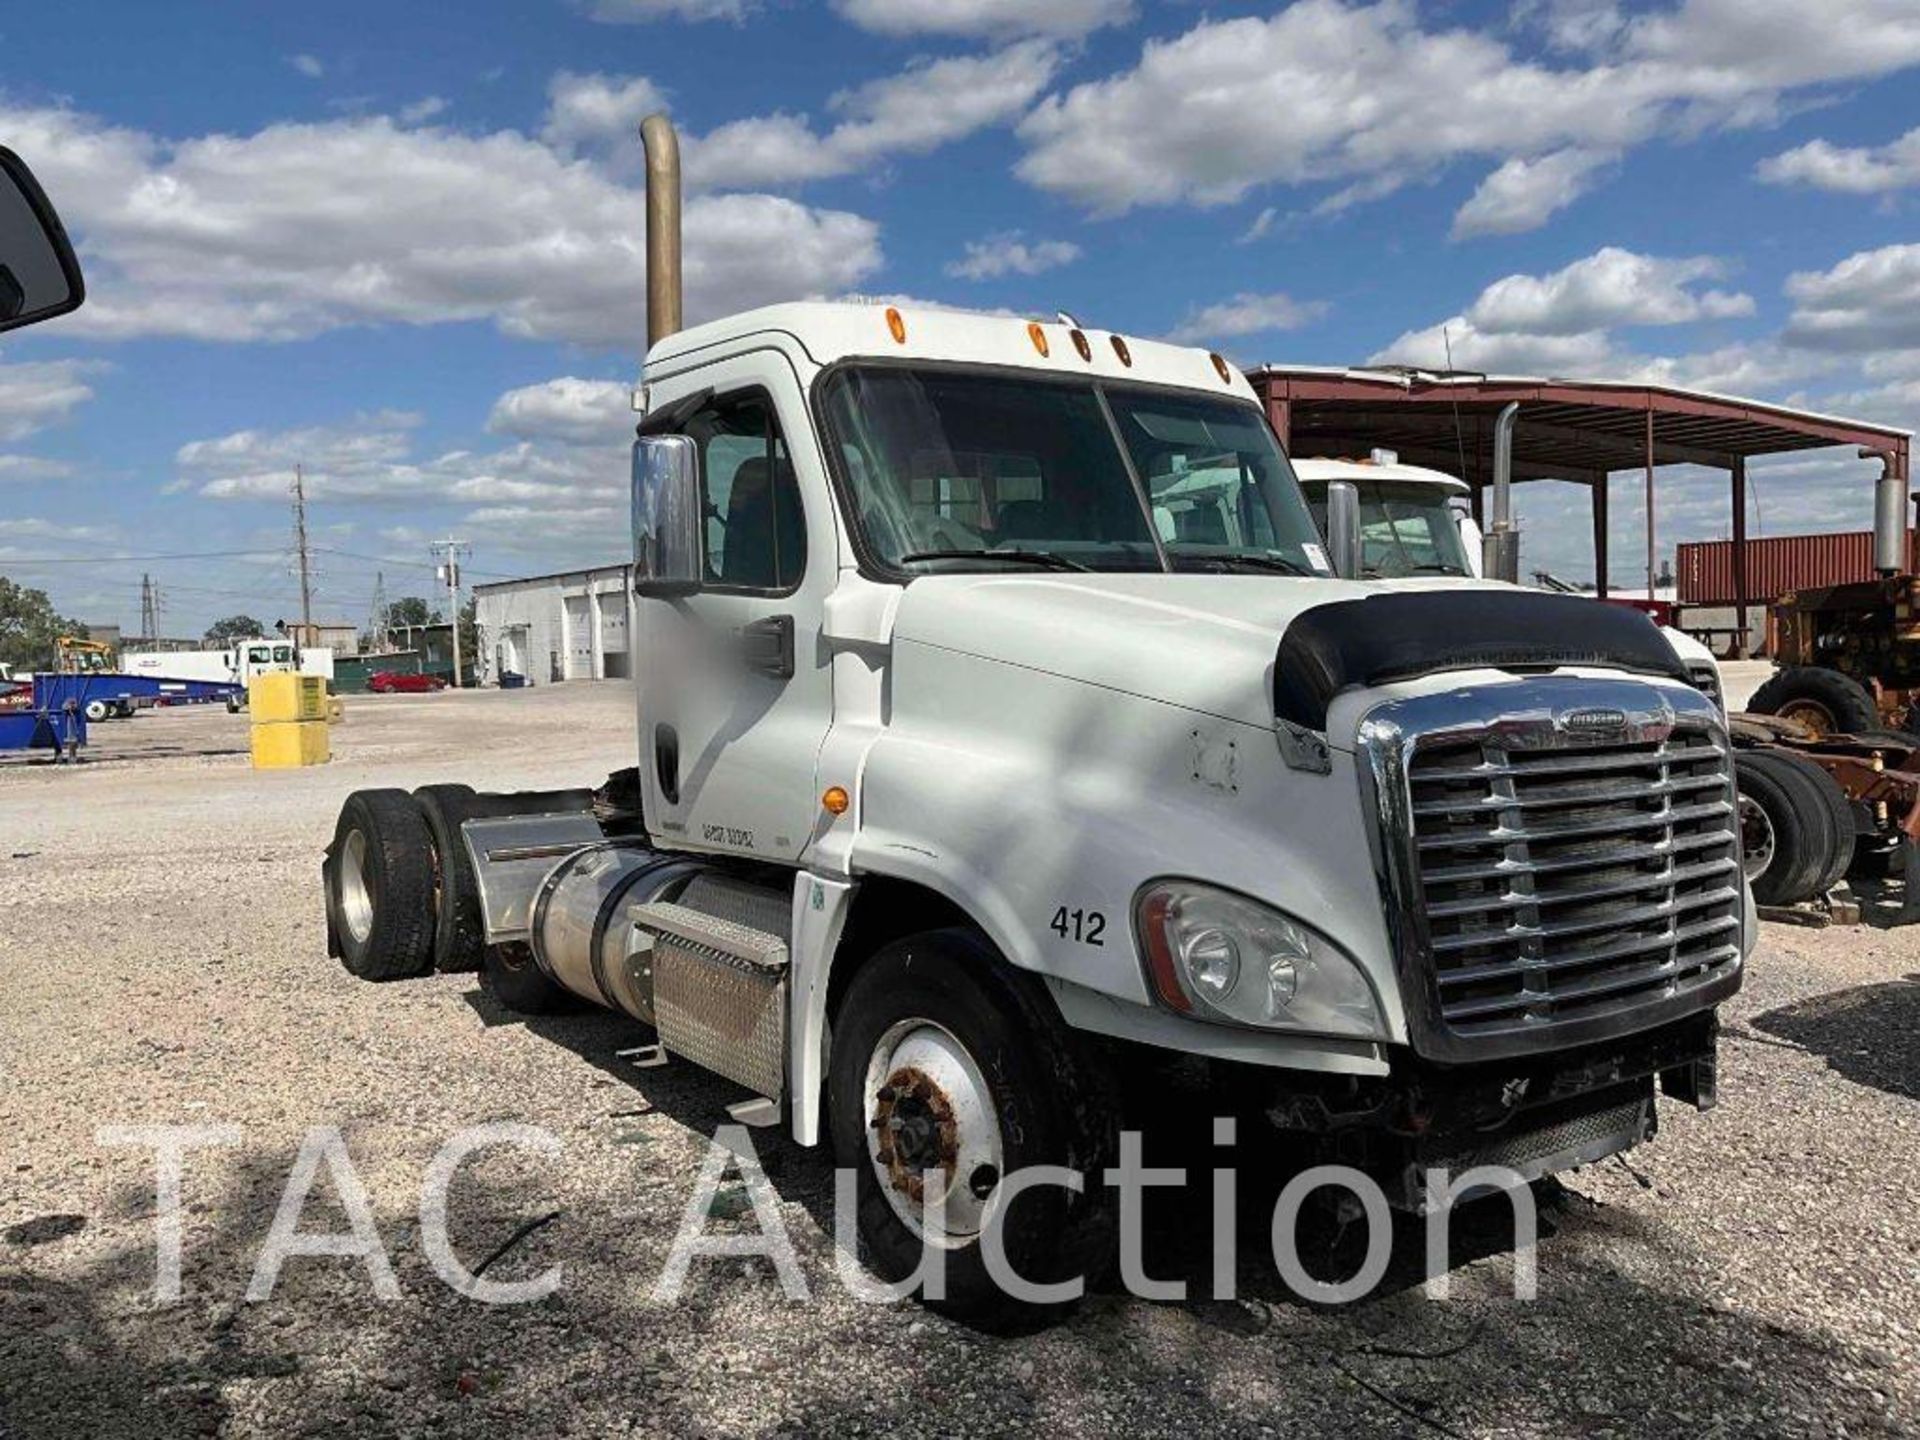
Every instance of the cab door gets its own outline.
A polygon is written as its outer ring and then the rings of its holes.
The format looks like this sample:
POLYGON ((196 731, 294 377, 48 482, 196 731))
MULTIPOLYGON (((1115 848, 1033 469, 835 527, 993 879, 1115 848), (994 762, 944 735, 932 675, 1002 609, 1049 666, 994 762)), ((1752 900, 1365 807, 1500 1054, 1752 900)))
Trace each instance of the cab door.
POLYGON ((824 472, 794 371, 779 352, 763 351, 705 367, 700 382, 713 390, 672 426, 697 447, 704 513, 702 581, 693 593, 673 598, 640 597, 636 606, 642 780, 649 828, 664 845, 786 861, 798 860, 810 841, 819 812, 814 773, 832 713, 831 669, 820 638, 825 599, 837 580, 837 531, 824 472))

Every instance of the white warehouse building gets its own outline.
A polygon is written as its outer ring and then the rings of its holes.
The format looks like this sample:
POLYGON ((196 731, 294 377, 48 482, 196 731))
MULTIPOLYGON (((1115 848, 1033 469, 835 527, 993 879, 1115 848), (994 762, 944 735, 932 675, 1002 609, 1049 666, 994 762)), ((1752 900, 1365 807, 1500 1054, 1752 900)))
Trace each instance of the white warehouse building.
POLYGON ((567 680, 631 678, 630 636, 633 632, 632 597, 627 564, 474 585, 478 653, 474 662, 479 684, 497 684, 503 673, 520 673, 530 685, 567 680))

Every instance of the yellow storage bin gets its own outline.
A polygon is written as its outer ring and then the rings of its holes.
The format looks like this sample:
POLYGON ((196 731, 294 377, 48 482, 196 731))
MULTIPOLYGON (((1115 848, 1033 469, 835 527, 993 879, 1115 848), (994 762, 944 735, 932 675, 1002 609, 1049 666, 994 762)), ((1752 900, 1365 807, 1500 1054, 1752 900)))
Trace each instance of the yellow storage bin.
POLYGON ((249 707, 254 723, 324 721, 327 717, 327 695, 324 677, 282 671, 257 675, 248 683, 249 707))
POLYGON ((325 763, 330 760, 329 727, 324 720, 254 723, 251 727, 251 752, 253 768, 291 768, 325 763))

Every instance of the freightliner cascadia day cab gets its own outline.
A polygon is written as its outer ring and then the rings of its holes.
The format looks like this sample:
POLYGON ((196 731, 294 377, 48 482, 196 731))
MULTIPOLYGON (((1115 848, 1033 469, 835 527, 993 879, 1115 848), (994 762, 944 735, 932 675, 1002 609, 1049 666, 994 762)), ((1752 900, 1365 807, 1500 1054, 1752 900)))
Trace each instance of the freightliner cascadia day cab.
POLYGON ((1617 1152, 1653 1134, 1656 1095, 1712 1104, 1716 1006, 1737 988, 1753 930, 1741 878, 1724 722, 1643 615, 1576 599, 1436 578, 1363 583, 1334 577, 1297 483, 1242 374, 1217 355, 1080 327, 889 305, 788 304, 679 328, 678 175, 671 129, 648 120, 649 339, 632 473, 638 763, 595 791, 489 796, 454 785, 357 792, 346 801, 324 868, 331 946, 352 972, 376 980, 476 965, 502 1005, 534 1012, 582 998, 654 1027, 661 1057, 701 1065, 745 1087, 744 1104, 855 1172, 866 1261, 887 1279, 910 1275, 929 1244, 945 1251, 947 1308, 982 1315, 1004 1303, 984 1257, 992 1226, 1015 1273, 1049 1283, 1095 1266, 1113 1232, 1112 1164, 1132 1091, 1165 1065, 1205 1062, 1218 1103, 1277 1132, 1239 1142, 1362 1165, 1398 1202, 1420 1207, 1426 1168, 1500 1163, 1529 1178, 1617 1152), (1045 1164, 1080 1172, 1086 1183, 1014 1189, 1008 1177, 1045 1164))

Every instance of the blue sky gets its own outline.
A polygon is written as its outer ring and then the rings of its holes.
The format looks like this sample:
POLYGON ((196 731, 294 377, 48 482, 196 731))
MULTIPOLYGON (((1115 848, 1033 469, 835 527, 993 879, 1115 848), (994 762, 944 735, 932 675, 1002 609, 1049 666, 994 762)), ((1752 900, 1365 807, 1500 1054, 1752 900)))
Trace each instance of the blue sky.
MULTIPOLYGON (((1178 0, 519 0, 512 4, 129 3, 50 7, 0 20, 0 139, 33 163, 78 237, 93 293, 83 312, 0 343, 0 573, 45 586, 68 614, 133 625, 143 571, 162 586, 164 630, 189 635, 236 609, 270 620, 297 612, 287 489, 296 460, 308 471, 321 617, 365 618, 378 569, 391 596, 429 587, 427 540, 453 532, 473 542, 472 579, 621 558, 627 390, 637 370, 643 283, 633 122, 664 105, 682 129, 692 190, 686 222, 692 318, 784 297, 857 293, 1079 317, 1126 334, 1180 336, 1253 361, 1440 363, 1442 325, 1463 368, 1667 380, 1912 424, 1920 412, 1920 0, 1714 0, 1191 4, 1178 0)), ((1870 465, 1825 455, 1756 471, 1766 533, 1867 524, 1870 465)), ((1585 494, 1547 484, 1522 489, 1523 566, 1586 573, 1585 494)), ((1662 497, 1661 541, 1725 533, 1723 481, 1677 473, 1662 497)), ((1641 534, 1635 485, 1615 491, 1617 579, 1628 581, 1641 534)))

